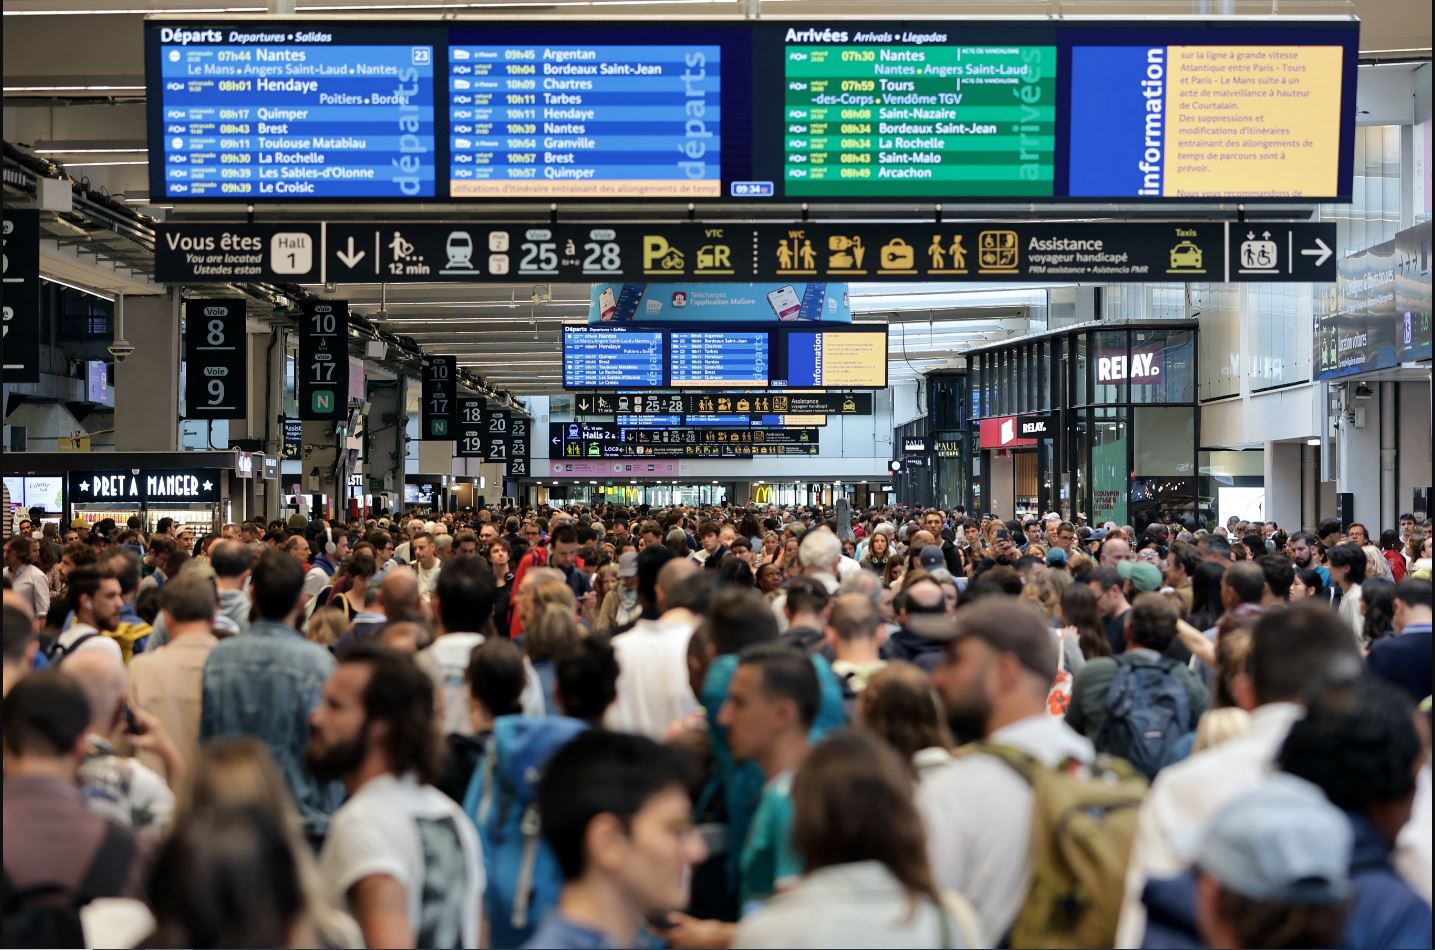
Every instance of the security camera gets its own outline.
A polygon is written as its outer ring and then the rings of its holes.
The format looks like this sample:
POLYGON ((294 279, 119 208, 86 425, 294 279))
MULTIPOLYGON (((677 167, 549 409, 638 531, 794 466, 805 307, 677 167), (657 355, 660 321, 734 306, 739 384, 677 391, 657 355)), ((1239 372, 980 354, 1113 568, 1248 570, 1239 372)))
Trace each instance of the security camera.
POLYGON ((107 352, 115 359, 117 363, 123 363, 136 351, 136 347, 128 341, 123 339, 113 341, 107 348, 107 352))

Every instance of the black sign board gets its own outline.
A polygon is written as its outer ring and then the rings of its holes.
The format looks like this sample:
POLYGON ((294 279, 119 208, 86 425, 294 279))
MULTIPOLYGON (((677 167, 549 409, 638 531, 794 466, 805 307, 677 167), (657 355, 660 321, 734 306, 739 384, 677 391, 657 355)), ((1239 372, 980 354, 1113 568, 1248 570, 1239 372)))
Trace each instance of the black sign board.
POLYGON ((283 460, 296 460, 302 458, 302 432, 303 428, 301 420, 285 419, 283 423, 283 460))
POLYGON ((286 283, 318 283, 321 269, 322 225, 317 223, 298 224, 282 223, 243 223, 227 224, 194 222, 181 225, 162 223, 156 225, 155 263, 157 281, 165 283, 247 281, 286 283))
POLYGON ((506 472, 510 477, 528 474, 527 465, 531 447, 531 422, 528 418, 513 414, 509 419, 508 446, 508 457, 506 472))
POLYGON ((777 455, 814 455, 818 453, 819 429, 810 427, 754 429, 706 428, 629 428, 603 423, 550 423, 548 435, 548 454, 550 458, 575 459, 606 458, 742 458, 777 455))
POLYGON ((1058 427, 1057 416, 1050 414, 1018 416, 1017 421, 1018 427, 1017 438, 1027 439, 1051 440, 1056 438, 1058 427))
POLYGON ((873 392, 842 393, 838 392, 801 394, 746 392, 722 393, 631 393, 585 392, 575 395, 575 414, 584 418, 623 415, 696 415, 748 413, 758 415, 871 415, 873 410, 873 392))
POLYGON ((185 347, 186 381, 184 419, 243 419, 247 413, 248 372, 245 301, 241 299, 190 300, 185 303, 185 347))
POLYGON ((299 325, 299 355, 296 370, 298 409, 300 420, 341 420, 347 418, 349 370, 347 345, 348 310, 346 301, 305 301, 299 325))
POLYGON ((454 438, 457 391, 457 361, 455 356, 430 356, 425 358, 421 383, 421 416, 420 441, 446 441, 454 438))
POLYGON ((484 409, 482 425, 484 436, 484 461, 495 463, 507 463, 510 457, 510 438, 512 415, 508 410, 495 406, 484 409))
POLYGON ((946 439, 935 442, 935 454, 937 458, 961 458, 961 453, 962 443, 960 439, 946 439))
POLYGON ((37 210, 6 208, 3 212, 3 285, 3 380, 7 383, 35 383, 39 381, 40 337, 39 292, 39 235, 37 210))
MULTIPOLYGON (((691 222, 527 225, 411 223, 316 223, 286 226, 285 234, 319 234, 321 254, 318 276, 267 272, 247 278, 315 282, 451 282, 482 283, 662 280, 738 282, 846 281, 899 282, 926 280, 949 282, 1089 280, 1107 283, 1174 282, 1318 282, 1335 280, 1335 223, 1306 222, 1257 226, 1230 222, 897 222, 709 224, 691 222)), ((204 258, 178 252, 157 253, 159 280, 172 283, 212 282, 225 276, 204 258)), ((160 246, 209 240, 217 230, 242 228, 202 223, 160 224, 160 246)))
POLYGON ((459 396, 456 403, 455 457, 463 458, 483 458, 483 414, 486 401, 480 397, 459 396))
POLYGON ((903 452, 909 454, 925 454, 931 452, 931 443, 929 437, 923 436, 909 436, 903 438, 903 452))
POLYGON ((219 500, 220 473, 216 470, 200 469, 173 469, 151 470, 140 469, 116 471, 80 471, 68 473, 67 496, 71 504, 114 504, 118 505, 180 502, 211 503, 219 500))

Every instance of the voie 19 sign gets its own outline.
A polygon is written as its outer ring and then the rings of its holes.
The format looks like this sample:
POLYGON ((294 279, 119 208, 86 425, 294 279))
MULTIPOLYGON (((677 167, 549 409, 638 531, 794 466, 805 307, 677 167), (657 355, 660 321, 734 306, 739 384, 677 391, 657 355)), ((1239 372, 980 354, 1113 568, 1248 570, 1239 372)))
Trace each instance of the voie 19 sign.
POLYGON ((485 401, 482 397, 461 396, 456 401, 456 409, 455 456, 461 458, 483 458, 483 420, 485 401))
POLYGON ((220 300, 188 300, 185 307, 185 351, 186 377, 184 417, 188 419, 240 419, 246 416, 248 374, 245 301, 241 299, 220 300))

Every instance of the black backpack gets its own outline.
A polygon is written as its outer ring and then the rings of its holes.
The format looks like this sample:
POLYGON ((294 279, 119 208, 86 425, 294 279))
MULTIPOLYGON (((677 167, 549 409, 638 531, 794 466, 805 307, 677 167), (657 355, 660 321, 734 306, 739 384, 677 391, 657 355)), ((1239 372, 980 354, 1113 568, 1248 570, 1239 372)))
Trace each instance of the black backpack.
POLYGON ((73 948, 86 946, 80 913, 81 908, 96 898, 122 895, 135 853, 135 842, 128 830, 107 820, 105 834, 84 878, 76 890, 57 883, 41 883, 21 890, 16 888, 7 870, 3 871, 0 894, 3 907, 2 945, 6 947, 49 948, 73 948))
POLYGON ((65 659, 74 653, 83 645, 89 641, 101 636, 103 634, 97 633, 87 633, 80 636, 67 646, 62 645, 58 637, 46 647, 45 654, 46 658, 52 666, 57 666, 65 659))
POLYGON ((1124 654, 1116 658, 1118 670, 1108 690, 1105 704, 1106 718, 1094 742, 1097 751, 1126 760, 1150 781, 1159 770, 1174 761, 1181 739, 1194 728, 1186 686, 1175 672, 1180 664, 1162 656, 1156 664, 1136 664, 1124 654))

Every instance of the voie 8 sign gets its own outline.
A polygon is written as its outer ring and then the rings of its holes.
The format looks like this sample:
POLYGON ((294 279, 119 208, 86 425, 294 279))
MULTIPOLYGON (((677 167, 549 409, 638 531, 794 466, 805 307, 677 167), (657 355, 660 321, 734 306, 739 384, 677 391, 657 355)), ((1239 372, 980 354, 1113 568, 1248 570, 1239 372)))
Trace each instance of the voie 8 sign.
POLYGON ((248 375, 247 369, 246 320, 245 301, 241 299, 201 300, 187 300, 185 310, 185 354, 186 376, 184 417, 188 419, 240 419, 246 416, 248 375))
POLYGON ((349 373, 347 342, 348 318, 347 302, 338 301, 305 301, 299 328, 299 364, 296 372, 299 418, 305 420, 336 421, 347 417, 349 373))

